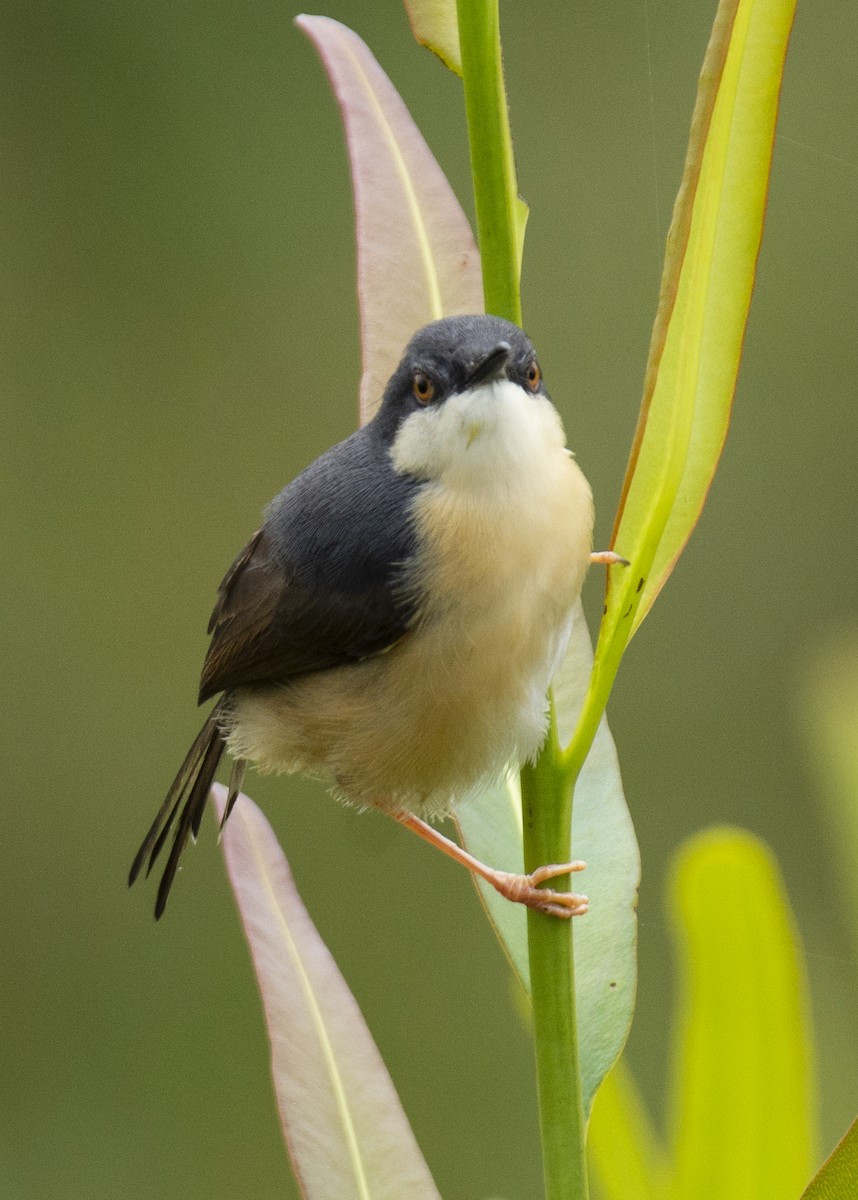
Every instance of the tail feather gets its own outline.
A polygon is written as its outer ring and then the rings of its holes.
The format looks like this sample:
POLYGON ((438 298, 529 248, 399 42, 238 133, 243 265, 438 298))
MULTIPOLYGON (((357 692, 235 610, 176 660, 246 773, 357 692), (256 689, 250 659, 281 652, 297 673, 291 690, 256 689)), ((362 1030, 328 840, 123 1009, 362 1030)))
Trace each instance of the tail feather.
POLYGON ((190 749, 134 860, 129 875, 129 885, 133 884, 147 859, 146 875, 150 872, 166 841, 181 809, 169 857, 159 887, 155 910, 156 919, 162 915, 178 867, 182 852, 190 835, 197 836, 206 802, 225 744, 220 727, 220 704, 209 716, 190 749))
POLYGON ((176 813, 177 804, 180 803, 190 778, 198 769, 203 754, 212 734, 211 727, 214 711, 192 744, 151 826, 138 851, 130 870, 128 882, 130 886, 134 883, 145 861, 149 856, 148 874, 161 847, 158 843, 164 828, 169 830, 176 813))
POLYGON ((155 908, 155 916, 158 920, 163 913, 182 853, 192 830, 198 829, 218 764, 224 750, 224 741, 217 726, 201 763, 180 816, 170 853, 159 885, 155 908))
MULTIPOLYGON (((184 799, 187 788, 183 787, 176 797, 175 801, 152 847, 146 867, 146 878, 148 878, 167 840, 184 799)), ((189 782, 193 783, 196 777, 196 773, 189 782)), ((198 772, 201 759, 196 764, 198 772)))
POLYGON ((222 834, 224 828, 242 789, 248 761, 244 759, 235 759, 232 768, 227 800, 220 826, 219 835, 222 834))

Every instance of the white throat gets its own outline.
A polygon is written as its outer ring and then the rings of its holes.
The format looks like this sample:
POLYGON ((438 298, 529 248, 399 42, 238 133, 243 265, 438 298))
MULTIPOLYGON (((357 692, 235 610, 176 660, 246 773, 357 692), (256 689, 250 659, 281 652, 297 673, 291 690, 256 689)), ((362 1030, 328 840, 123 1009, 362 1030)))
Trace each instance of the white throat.
POLYGON ((415 412, 404 421, 394 440, 391 455, 396 470, 440 483, 455 490, 490 487, 494 479, 501 488, 509 472, 525 477, 540 469, 545 455, 567 454, 563 427, 556 409, 545 396, 532 394, 506 378, 449 397, 444 403, 415 412))

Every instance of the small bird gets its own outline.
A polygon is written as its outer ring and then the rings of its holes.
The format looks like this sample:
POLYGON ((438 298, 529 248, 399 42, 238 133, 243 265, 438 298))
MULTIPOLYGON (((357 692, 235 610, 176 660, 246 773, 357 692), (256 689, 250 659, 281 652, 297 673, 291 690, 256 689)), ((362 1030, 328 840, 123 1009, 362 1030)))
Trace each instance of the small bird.
MULTIPOLYGON (((565 653, 575 606, 591 556, 593 509, 590 487, 566 446, 560 417, 549 397, 533 345, 518 327, 495 316, 443 318, 420 329, 410 341, 371 422, 314 461, 269 504, 260 527, 224 576, 209 625, 211 641, 202 672, 199 703, 220 696, 191 747, 132 865, 129 884, 147 862, 147 875, 176 827, 157 897, 155 916, 161 917, 187 840, 198 833, 208 794, 224 749, 234 758, 224 822, 237 799, 248 762, 263 772, 301 772, 324 779, 342 801, 386 812, 482 876, 509 898, 565 918, 586 910, 587 898, 538 886, 583 864, 548 865, 529 876, 510 875, 482 864, 426 823, 449 813, 456 798, 535 757, 548 729, 548 686, 565 653)), ((618 561, 610 552, 593 558, 618 561)))

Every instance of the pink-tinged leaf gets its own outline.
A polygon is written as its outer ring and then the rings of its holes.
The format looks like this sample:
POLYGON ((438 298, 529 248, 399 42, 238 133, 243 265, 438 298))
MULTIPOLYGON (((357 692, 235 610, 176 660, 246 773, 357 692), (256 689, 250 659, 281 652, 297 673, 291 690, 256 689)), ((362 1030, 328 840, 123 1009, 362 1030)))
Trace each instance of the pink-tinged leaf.
POLYGON ((443 316, 484 311, 479 257, 470 226, 449 184, 395 89, 363 41, 345 26, 329 18, 302 15, 295 22, 314 41, 343 112, 356 207, 358 288, 360 306, 363 371, 360 394, 362 423, 371 418, 407 341, 418 328, 443 316))
MULTIPOLYGON (((250 948, 260 989, 272 1051, 272 1071, 281 1119, 295 1174, 306 1200, 440 1200, 394 1088, 356 1002, 300 900, 288 864, 265 817, 247 796, 241 795, 223 833, 226 866, 250 948)), ((219 819, 225 809, 226 789, 216 784, 211 793, 219 819)))

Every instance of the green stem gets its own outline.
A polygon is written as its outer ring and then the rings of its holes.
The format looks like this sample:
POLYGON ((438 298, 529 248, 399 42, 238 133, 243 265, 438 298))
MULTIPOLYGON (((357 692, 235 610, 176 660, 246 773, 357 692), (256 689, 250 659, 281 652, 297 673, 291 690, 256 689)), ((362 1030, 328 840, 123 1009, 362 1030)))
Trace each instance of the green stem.
POLYGON ((520 284, 521 248, 525 209, 518 196, 507 103, 503 75, 499 26, 498 0, 457 0, 466 114, 467 118, 486 311, 521 324, 520 284))
MULTIPOLYGON (((532 1007, 546 1200, 588 1200, 585 1148, 585 1134, 578 1050, 573 937, 569 922, 528 909, 528 941, 532 1007)), ((521 773, 525 868, 529 872, 541 865, 570 860, 572 791, 558 753, 553 713, 551 734, 535 765, 526 765, 521 773)), ((569 877, 556 879, 552 885, 560 889, 568 886, 569 877)))
POLYGON ((630 610, 619 628, 609 628, 603 620, 587 690, 575 730, 568 746, 563 750, 558 752, 559 768, 569 788, 573 789, 591 747, 607 704, 629 637, 635 610, 630 610))
MULTIPOLYGON (((521 324, 520 271, 526 209, 518 195, 502 63, 497 0, 457 0, 462 67, 486 311, 521 324)), ((528 939, 546 1200, 588 1200, 585 1152, 585 1132, 578 1053, 574 977, 573 940, 569 922, 529 910, 528 939)), ((559 749, 553 711, 550 736, 536 763, 521 772, 526 871, 545 864, 569 861, 571 848, 572 777, 559 749)))

